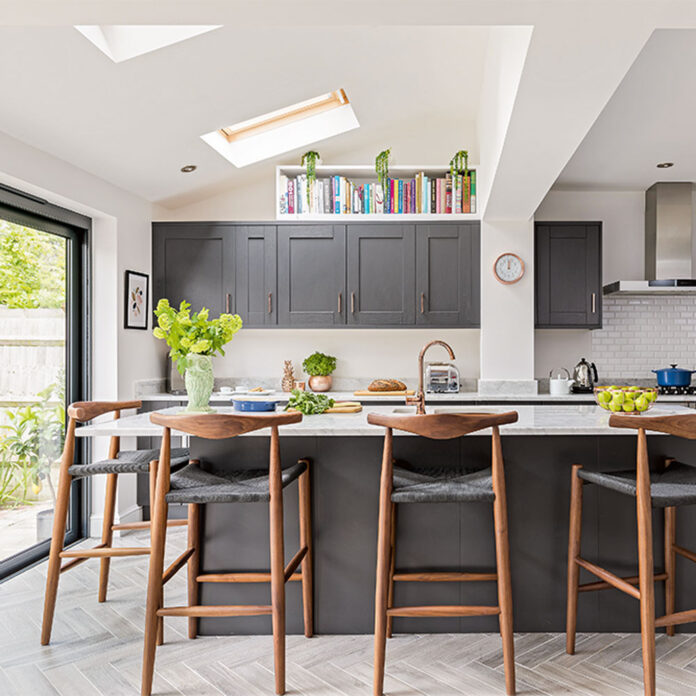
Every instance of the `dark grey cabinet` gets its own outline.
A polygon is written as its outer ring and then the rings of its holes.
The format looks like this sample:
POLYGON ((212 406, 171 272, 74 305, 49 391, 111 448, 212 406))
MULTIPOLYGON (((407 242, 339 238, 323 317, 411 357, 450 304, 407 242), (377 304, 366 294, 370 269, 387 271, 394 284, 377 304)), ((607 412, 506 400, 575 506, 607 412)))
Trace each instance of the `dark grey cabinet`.
POLYGON ((277 324, 277 278, 276 227, 263 225, 240 226, 235 227, 236 249, 235 298, 234 311, 240 315, 245 327, 261 327, 277 324))
POLYGON ((460 327, 476 327, 480 325, 480 227, 478 223, 464 223, 460 224, 418 225, 416 235, 416 297, 417 303, 416 324, 421 325, 460 327))
POLYGON ((342 325, 346 323, 346 295, 345 291, 346 255, 345 226, 341 225, 288 225, 278 227, 278 324, 282 326, 297 326, 302 327, 342 325))
POLYGON ((230 225, 225 223, 153 223, 153 294, 154 306, 160 298, 167 298, 174 307, 184 300, 191 304, 192 312, 206 306, 213 316, 232 309, 234 305, 234 277, 235 259, 234 237, 230 225))
POLYGON ((602 328, 601 243, 602 222, 537 222, 535 226, 535 272, 536 328, 602 328))
POLYGON ((347 254, 348 304, 347 323, 351 325, 396 326, 413 324, 415 315, 414 297, 415 277, 415 226, 398 224, 363 224, 347 226, 347 254))

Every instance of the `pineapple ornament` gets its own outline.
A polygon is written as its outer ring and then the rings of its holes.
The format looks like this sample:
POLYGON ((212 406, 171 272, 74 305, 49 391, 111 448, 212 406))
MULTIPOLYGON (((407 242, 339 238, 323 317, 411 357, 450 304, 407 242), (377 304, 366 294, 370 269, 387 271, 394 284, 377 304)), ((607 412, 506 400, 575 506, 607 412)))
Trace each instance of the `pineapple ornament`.
POLYGON ((285 392, 291 392, 294 386, 295 377, 293 368, 291 360, 285 360, 284 363, 283 375, 281 383, 282 391, 285 392))

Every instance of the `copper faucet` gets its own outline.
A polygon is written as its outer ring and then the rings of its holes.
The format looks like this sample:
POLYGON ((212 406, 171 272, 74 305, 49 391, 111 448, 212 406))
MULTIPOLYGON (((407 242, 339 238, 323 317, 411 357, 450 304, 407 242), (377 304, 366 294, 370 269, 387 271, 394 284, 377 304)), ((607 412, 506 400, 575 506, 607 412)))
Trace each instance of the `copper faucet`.
POLYGON ((424 368, 424 357, 428 349, 434 345, 440 345, 448 351, 450 360, 454 360, 455 356, 453 350, 446 342, 439 340, 433 340, 425 345, 421 350, 418 358, 419 380, 419 385, 417 393, 413 396, 406 396, 406 404, 416 404, 416 413, 421 415, 425 414, 424 368))

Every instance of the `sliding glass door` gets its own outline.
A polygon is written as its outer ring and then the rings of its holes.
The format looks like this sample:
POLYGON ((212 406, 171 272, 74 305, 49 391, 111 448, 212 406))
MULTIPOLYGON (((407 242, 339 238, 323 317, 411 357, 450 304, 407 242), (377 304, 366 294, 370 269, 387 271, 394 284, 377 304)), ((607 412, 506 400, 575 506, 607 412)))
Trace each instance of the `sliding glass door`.
MULTIPOLYGON (((58 473, 64 438, 66 404, 83 397, 85 383, 83 365, 85 237, 84 230, 28 212, 0 205, 0 579, 47 555, 51 533, 58 473)), ((82 489, 77 482, 73 488, 67 543, 82 537, 82 489)))

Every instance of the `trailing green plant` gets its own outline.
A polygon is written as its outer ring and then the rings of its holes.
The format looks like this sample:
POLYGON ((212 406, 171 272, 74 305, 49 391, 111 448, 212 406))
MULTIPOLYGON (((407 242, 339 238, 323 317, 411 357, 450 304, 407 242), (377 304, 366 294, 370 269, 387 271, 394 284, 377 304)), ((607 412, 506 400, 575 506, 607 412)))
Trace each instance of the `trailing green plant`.
POLYGON ((51 466, 60 456, 63 446, 65 423, 63 380, 59 378, 57 382, 38 393, 39 402, 17 409, 3 409, 3 414, 8 422, 1 426, 0 445, 0 507, 16 506, 29 502, 30 498, 29 494, 39 492, 45 482, 48 486, 55 503, 55 492, 50 475, 51 466))
POLYGON ((391 148, 384 150, 378 154, 375 160, 375 170, 380 184, 381 184, 383 192, 386 192, 389 170, 389 160, 391 152, 391 148))
POLYGON ((468 151, 464 150, 458 150, 450 161, 450 172, 452 179, 457 173, 461 172, 466 177, 468 174, 468 151))
POLYGON ((183 375, 188 364, 187 357, 191 354, 206 355, 225 354, 223 348, 242 327, 242 319, 237 315, 223 313, 217 319, 209 320, 209 310, 205 307, 191 315, 189 302, 181 301, 178 311, 171 307, 169 301, 164 298, 159 300, 155 313, 159 325, 153 330, 154 337, 165 340, 170 349, 170 356, 176 363, 178 371, 183 375))
POLYGON ((336 358, 319 352, 316 352, 306 358, 302 363, 305 373, 311 376, 327 376, 332 374, 336 367, 336 358))
POLYGON ((302 155, 301 165, 306 167, 307 184, 307 200, 308 204, 311 204, 311 186, 316 180, 316 165, 320 157, 319 153, 315 151, 309 151, 302 155))

